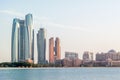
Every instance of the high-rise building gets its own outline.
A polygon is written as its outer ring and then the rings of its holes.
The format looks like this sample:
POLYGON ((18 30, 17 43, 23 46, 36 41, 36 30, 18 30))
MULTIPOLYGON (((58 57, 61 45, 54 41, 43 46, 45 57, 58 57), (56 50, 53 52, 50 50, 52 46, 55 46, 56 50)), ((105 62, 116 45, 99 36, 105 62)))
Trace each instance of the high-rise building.
POLYGON ((12 30, 11 44, 11 61, 13 62, 17 62, 18 60, 18 56, 19 48, 18 50, 19 46, 18 48, 19 44, 18 40, 19 38, 19 29, 20 25, 19 24, 19 20, 15 18, 13 21, 12 30))
POLYGON ((60 44, 60 39, 57 37, 55 41, 55 60, 60 60, 61 57, 61 53, 60 55, 61 51, 60 53, 61 49, 60 44))
POLYGON ((37 42, 38 56, 38 63, 41 64, 45 64, 46 62, 46 36, 45 29, 44 28, 40 28, 40 29, 37 34, 37 42))
POLYGON ((20 24, 19 32, 19 36, 18 34, 19 38, 18 40, 19 42, 19 50, 18 57, 18 61, 24 61, 26 56, 25 53, 27 52, 28 53, 26 49, 26 47, 28 47, 26 40, 29 38, 25 39, 26 37, 25 32, 26 34, 25 25, 25 21, 23 20, 19 20, 19 26, 20 24), (25 44, 25 42, 26 42, 26 43, 25 44))
POLYGON ((33 34, 32 43, 32 59, 34 63, 34 28, 32 34, 33 32, 32 36, 33 34))
POLYGON ((53 37, 49 39, 49 63, 55 63, 56 60, 60 60, 61 58, 61 50, 60 43, 60 39, 57 37, 55 41, 55 46, 54 43, 54 38, 53 37))
POLYGON ((25 25, 28 31, 27 35, 28 33, 28 41, 29 47, 29 51, 28 55, 30 59, 32 59, 34 62, 34 35, 33 22, 33 18, 32 14, 27 14, 25 17, 25 24, 27 25, 25 25))
POLYGON ((16 17, 13 21, 12 37, 11 53, 12 57, 11 55, 11 61, 13 62, 24 61, 30 59, 30 60, 34 60, 34 56, 33 58, 34 54, 34 32, 32 28, 33 21, 32 18, 32 14, 28 14, 27 16, 26 14, 26 19, 24 20, 16 19, 16 17))
POLYGON ((54 38, 53 37, 49 39, 49 63, 54 63, 54 38))

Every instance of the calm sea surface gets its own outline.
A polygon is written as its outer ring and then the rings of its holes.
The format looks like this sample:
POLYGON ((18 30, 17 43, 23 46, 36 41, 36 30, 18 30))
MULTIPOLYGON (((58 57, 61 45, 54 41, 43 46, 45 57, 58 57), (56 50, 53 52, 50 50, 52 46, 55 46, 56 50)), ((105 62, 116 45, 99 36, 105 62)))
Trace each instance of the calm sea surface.
POLYGON ((40 68, 38 69, 0 69, 0 80, 120 80, 120 68, 40 68))

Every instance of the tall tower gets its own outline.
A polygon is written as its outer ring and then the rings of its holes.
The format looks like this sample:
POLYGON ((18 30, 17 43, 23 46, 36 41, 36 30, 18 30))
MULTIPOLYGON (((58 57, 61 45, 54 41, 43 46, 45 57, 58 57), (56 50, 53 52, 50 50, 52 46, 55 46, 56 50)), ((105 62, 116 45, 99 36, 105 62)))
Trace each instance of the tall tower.
POLYGON ((11 60, 12 62, 25 61, 31 59, 29 60, 34 60, 34 30, 32 29, 33 25, 33 23, 32 14, 28 14, 28 16, 27 14, 25 20, 16 19, 16 17, 13 21, 12 33, 12 37, 11 41, 12 39, 11 43, 12 41, 11 48, 11 60))
POLYGON ((60 60, 61 58, 61 50, 60 43, 60 39, 57 37, 55 41, 55 46, 54 43, 54 38, 53 37, 49 39, 49 63, 55 63, 56 60, 60 60))
POLYGON ((19 43, 18 38, 19 40, 19 29, 20 25, 19 24, 19 20, 15 18, 13 21, 12 30, 11 44, 11 61, 13 62, 17 62, 18 60, 18 56, 19 48, 18 50, 19 43))
POLYGON ((28 58, 32 59, 34 62, 34 37, 33 33, 34 35, 33 24, 33 18, 32 14, 27 14, 25 17, 25 22, 26 24, 25 25, 27 29, 28 33, 28 38, 29 48, 28 46, 29 50, 29 53, 27 53, 29 57, 28 58))
POLYGON ((49 63, 54 63, 54 38, 53 37, 49 39, 49 63))
POLYGON ((32 37, 33 35, 32 42, 32 58, 31 58, 33 61, 34 63, 34 30, 33 28, 33 32, 32 37))
POLYGON ((19 54, 18 61, 24 61, 26 56, 26 53, 28 53, 28 50, 25 49, 28 47, 26 40, 29 38, 27 38, 25 32, 26 34, 25 25, 25 21, 23 20, 19 20, 19 26, 20 24, 19 33, 19 51, 18 56, 19 54), (26 42, 26 43, 25 44, 25 42, 26 42))
POLYGON ((38 55, 38 64, 45 64, 46 62, 46 36, 45 29, 44 28, 40 28, 40 29, 37 34, 37 41, 38 55))
POLYGON ((61 51, 60 53, 61 49, 60 44, 60 39, 57 37, 55 41, 55 58, 56 56, 55 60, 60 60, 61 56, 61 51))

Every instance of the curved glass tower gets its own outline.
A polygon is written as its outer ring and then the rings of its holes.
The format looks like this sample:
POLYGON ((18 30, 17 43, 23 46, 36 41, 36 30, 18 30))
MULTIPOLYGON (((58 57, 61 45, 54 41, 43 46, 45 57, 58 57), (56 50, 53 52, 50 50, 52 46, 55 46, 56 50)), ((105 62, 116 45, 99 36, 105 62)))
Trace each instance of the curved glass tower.
POLYGON ((32 14, 28 14, 25 16, 25 20, 15 19, 13 21, 12 36, 11 52, 11 61, 14 62, 23 61, 30 60, 34 61, 34 30, 32 29, 33 27, 33 19, 32 14))
POLYGON ((25 25, 28 32, 28 40, 29 48, 28 46, 29 50, 29 53, 26 54, 26 59, 30 58, 31 59, 34 61, 34 36, 33 23, 33 18, 32 14, 27 14, 25 17, 25 19, 26 23, 25 21, 26 25, 25 25))
POLYGON ((19 19, 15 18, 13 21, 12 29, 12 33, 11 44, 11 61, 13 62, 17 62, 18 60, 19 46, 19 25, 20 27, 19 23, 19 19))

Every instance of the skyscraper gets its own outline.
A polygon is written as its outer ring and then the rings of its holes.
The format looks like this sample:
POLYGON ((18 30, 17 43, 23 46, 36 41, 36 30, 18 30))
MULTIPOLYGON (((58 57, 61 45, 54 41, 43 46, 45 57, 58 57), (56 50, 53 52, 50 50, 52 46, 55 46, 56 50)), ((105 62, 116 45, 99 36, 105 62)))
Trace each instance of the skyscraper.
POLYGON ((44 28, 40 28, 40 29, 37 34, 37 42, 38 56, 38 63, 41 64, 45 64, 46 62, 46 36, 45 29, 44 28))
POLYGON ((34 32, 32 28, 33 20, 32 21, 32 16, 33 15, 30 14, 26 15, 26 19, 24 20, 16 19, 16 17, 13 21, 12 37, 11 52, 11 56, 12 54, 11 59, 12 59, 11 61, 13 62, 24 61, 29 59, 34 60, 33 55, 34 57, 33 53, 34 55, 34 32))
POLYGON ((18 56, 19 48, 18 50, 19 42, 18 43, 19 35, 19 29, 20 25, 19 24, 19 20, 15 18, 13 21, 12 30, 11 44, 11 61, 13 62, 17 62, 18 60, 18 56))
POLYGON ((28 33, 28 39, 29 49, 29 53, 27 53, 29 58, 33 60, 34 62, 34 35, 33 22, 33 18, 32 14, 27 14, 25 17, 25 25, 28 32, 27 35, 28 33))
POLYGON ((26 47, 28 47, 28 45, 27 45, 27 41, 26 41, 28 38, 27 39, 25 33, 27 31, 25 30, 25 21, 24 20, 19 20, 19 25, 21 26, 19 27, 19 35, 18 36, 19 36, 18 42, 19 41, 19 45, 18 48, 19 48, 19 52, 18 52, 18 61, 24 61, 26 56, 25 54, 26 52, 28 53, 26 49, 26 47), (25 39, 26 38, 26 39, 25 39), (26 43, 25 42, 26 42, 26 43))
POLYGON ((60 60, 61 56, 61 50, 60 43, 60 39, 57 37, 55 41, 55 46, 54 43, 54 38, 53 37, 49 39, 49 63, 55 63, 56 60, 60 60))
POLYGON ((57 37, 55 41, 55 58, 56 56, 55 60, 59 60, 61 57, 61 51, 60 53, 61 49, 60 44, 60 39, 57 37))
POLYGON ((54 63, 54 38, 53 37, 49 39, 49 63, 54 63))

